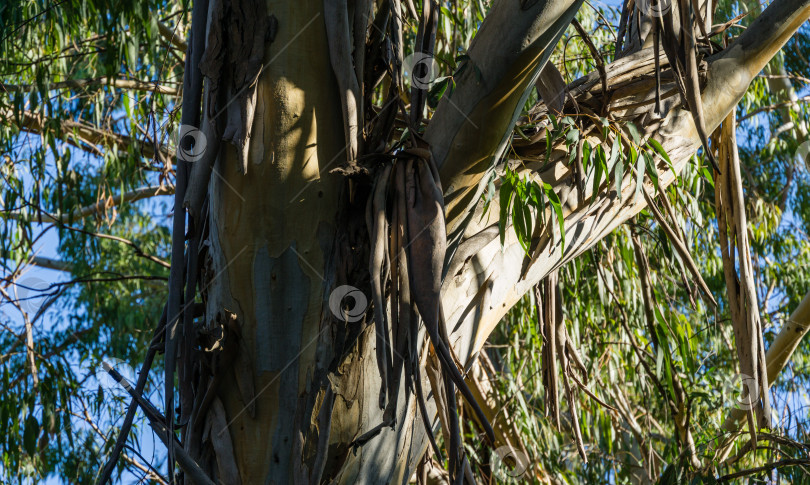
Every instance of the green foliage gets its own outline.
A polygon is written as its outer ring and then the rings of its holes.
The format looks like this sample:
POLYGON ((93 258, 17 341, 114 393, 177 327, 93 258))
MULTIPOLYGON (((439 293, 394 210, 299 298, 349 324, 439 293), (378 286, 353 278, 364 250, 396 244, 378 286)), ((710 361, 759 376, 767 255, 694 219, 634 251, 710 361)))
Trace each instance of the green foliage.
POLYGON ((508 168, 502 178, 500 193, 500 211, 499 224, 501 243, 504 243, 506 231, 505 226, 510 217, 518 240, 526 253, 528 254, 533 234, 533 220, 537 212, 543 217, 546 209, 546 197, 551 207, 553 215, 559 226, 559 235, 563 252, 565 244, 564 220, 560 200, 550 185, 545 183, 532 181, 528 177, 522 178, 508 168))
MULTIPOLYGON (((642 140, 636 127, 630 122, 622 126, 599 117, 602 133, 595 146, 591 146, 592 139, 581 141, 581 129, 572 117, 566 116, 559 120, 551 113, 545 130, 546 160, 550 164, 552 150, 561 143, 568 156, 567 164, 573 171, 577 165, 578 145, 582 144, 581 165, 585 173, 580 176, 584 179, 588 176, 592 181, 590 204, 595 203, 603 188, 611 191, 610 179, 614 182, 612 187, 621 201, 621 185, 625 175, 625 166, 636 171, 636 198, 640 193, 644 175, 648 175, 658 189, 658 171, 655 164, 656 154, 673 168, 672 162, 660 143, 654 139, 642 140), (624 130, 630 133, 631 139, 624 135, 624 130)), ((562 202, 551 185, 539 179, 534 180, 529 172, 520 173, 507 165, 500 178, 499 199, 499 228, 501 244, 505 241, 507 224, 511 221, 516 237, 527 255, 531 256, 532 239, 537 237, 536 232, 542 232, 547 216, 547 208, 558 224, 561 250, 565 254, 565 232, 562 202), (539 219, 536 229, 534 219, 539 219)), ((520 126, 515 131, 520 135, 520 126)), ((490 208, 487 202, 485 210, 490 208)))
MULTIPOLYGON (((771 394, 775 408, 773 438, 760 438, 763 447, 719 467, 713 467, 714 451, 724 436, 719 429, 740 393, 734 339, 729 320, 722 263, 719 254, 711 168, 702 157, 694 157, 669 189, 658 192, 669 199, 689 249, 720 307, 715 310, 699 299, 693 301, 687 286, 694 285, 662 230, 646 210, 560 270, 565 326, 589 369, 589 389, 608 404, 626 403, 621 413, 612 413, 580 391, 575 399, 589 463, 579 458, 568 418, 557 431, 546 414, 539 332, 533 294, 528 296, 507 315, 488 342, 487 353, 498 371, 499 405, 509 412, 533 464, 562 483, 635 483, 647 481, 642 472, 651 468, 658 483, 716 483, 719 477, 783 459, 805 457, 808 434, 808 377, 810 355, 807 342, 802 342, 790 365, 774 384, 771 394), (682 383, 689 403, 689 422, 704 470, 693 470, 680 453, 680 437, 668 404, 675 398, 674 377, 682 383), (631 228, 637 233, 649 261, 655 301, 653 321, 647 322, 634 249, 630 237, 631 228), (647 368, 631 345, 633 339, 641 347, 647 368)), ((738 108, 740 153, 752 251, 767 347, 789 314, 808 291, 810 178, 805 167, 796 163, 796 125, 808 115, 805 102, 790 107, 790 119, 773 106, 782 102, 784 93, 774 93, 765 78, 756 79, 738 108), (792 120, 786 131, 775 132, 792 120)), ((643 140, 633 125, 622 126, 623 137, 609 138, 595 147, 590 139, 583 146, 582 166, 591 167, 592 191, 619 191, 620 180, 630 172, 639 186, 645 176, 657 187, 656 159, 672 167, 672 159, 654 138, 643 140)), ((500 224, 502 241, 510 223, 524 251, 546 221, 551 204, 533 205, 530 186, 543 183, 521 165, 510 163, 500 178, 500 224), (533 220, 517 220, 530 207, 533 220)), ((806 93, 806 61, 810 52, 806 27, 788 43, 782 62, 795 90, 806 93)), ((583 130, 573 122, 559 122, 549 116, 545 160, 550 160, 555 146, 566 152, 571 167, 583 130)), ((594 68, 584 47, 569 37, 565 56, 559 50, 551 57, 569 80, 594 68)), ((758 479, 777 476, 786 483, 808 483, 807 466, 779 467, 775 475, 751 472, 758 479)), ((722 2, 715 21, 740 14, 737 2, 722 2)), ((563 416, 572 410, 563 397, 563 416)), ((745 442, 745 435, 731 453, 736 454, 745 442)), ((596 29, 595 37, 605 36, 607 29, 596 29)), ((612 49, 609 41, 602 43, 604 52, 612 49)), ((515 137, 525 137, 519 124, 515 137)), ((611 134, 619 131, 607 124, 611 134)))
POLYGON ((175 30, 178 39, 184 39, 189 17, 184 4, 147 1, 104 2, 77 0, 49 2, 25 0, 0 4, 0 176, 3 180, 0 192, 0 256, 4 270, 1 287, 10 293, 0 307, 2 381, 0 407, 0 481, 40 480, 58 475, 71 483, 91 483, 104 460, 125 405, 123 399, 98 386, 95 370, 102 359, 114 357, 136 365, 142 361, 161 311, 168 269, 142 256, 168 259, 167 208, 153 199, 105 209, 89 218, 74 218, 73 211, 106 202, 111 196, 149 185, 165 184, 173 175, 163 159, 143 156, 143 146, 166 145, 182 75, 183 56, 159 33, 159 21, 175 30), (64 263, 66 272, 56 273, 27 266, 28 260, 45 249, 47 255, 64 263), (28 363, 23 321, 30 319, 35 343, 35 374, 28 363), (142 85, 156 80, 166 91, 154 91, 154 84, 136 88, 115 84, 123 80, 142 85), (65 216, 64 224, 50 224, 43 215, 65 216))
MULTIPOLYGON (((13 0, 0 3, 0 256, 4 270, 0 287, 9 293, 0 306, 0 481, 37 483, 54 476, 70 483, 91 483, 112 447, 126 400, 109 387, 99 386, 96 370, 102 358, 116 357, 134 365, 142 361, 165 298, 166 268, 154 259, 169 260, 168 204, 151 199, 110 207, 90 217, 74 218, 72 213, 138 187, 173 184, 174 174, 165 157, 144 154, 155 143, 171 151, 169 136, 176 123, 184 53, 159 31, 161 23, 185 41, 190 18, 187 2, 68 0, 13 0), (45 247, 56 248, 50 256, 66 264, 67 271, 46 272, 27 263, 45 247), (36 374, 29 364, 23 317, 32 319, 36 374), (44 215, 67 216, 64 224, 50 224, 44 215), (144 88, 119 87, 123 80, 150 84, 144 88), (37 277, 57 284, 35 289, 37 277)), ((645 211, 560 270, 566 328, 590 370, 589 389, 610 405, 625 399, 625 414, 610 412, 580 391, 575 397, 589 464, 578 458, 569 429, 556 430, 545 415, 541 346, 532 295, 516 306, 497 329, 486 350, 500 374, 496 384, 504 412, 508 412, 534 466, 563 483, 630 483, 641 469, 652 467, 660 483, 710 483, 721 474, 800 454, 794 447, 773 441, 730 466, 693 472, 680 458, 678 434, 668 405, 679 379, 690 402, 690 421, 700 459, 711 465, 720 427, 737 393, 734 339, 728 320, 722 263, 719 259, 712 175, 707 163, 695 156, 662 196, 669 198, 692 253, 720 308, 690 299, 689 279, 662 230, 645 211), (655 308, 653 321, 647 322, 630 228, 637 233, 650 262, 655 308), (631 335, 642 350, 648 372, 631 345, 631 335)), ((738 107, 740 150, 750 234, 767 344, 810 286, 810 176, 795 156, 799 143, 797 123, 810 117, 805 101, 777 110, 783 98, 766 77, 757 78, 738 107)), ((632 124, 582 116, 547 119, 545 161, 551 160, 556 145, 573 165, 580 141, 592 196, 613 190, 619 198, 622 179, 650 180, 657 186, 656 160, 673 163, 654 137, 644 140, 632 124)), ((498 200, 502 244, 510 223, 523 250, 530 254, 534 239, 548 229, 565 253, 564 203, 550 186, 521 165, 507 164, 487 189, 488 205, 498 200)), ((442 3, 435 56, 439 69, 429 91, 428 110, 457 95, 455 79, 470 69, 483 82, 479 66, 465 53, 492 4, 477 0, 442 3)), ((775 386, 776 436, 807 444, 809 348, 805 341, 775 386)), ((805 25, 773 62, 768 75, 785 76, 798 94, 806 94, 810 38, 805 25)), ((571 27, 550 58, 568 82, 595 70, 596 63, 582 40, 571 27)), ((586 5, 577 16, 608 63, 613 58, 617 10, 586 5)), ((475 471, 485 471, 493 456, 474 440, 465 440, 475 471)), ((714 19, 724 22, 758 3, 720 1, 714 19)), ((779 468, 782 482, 808 483, 803 467, 779 468)), ((415 39, 417 22, 404 23, 406 56, 415 39)), ((386 93, 381 85, 370 95, 378 107, 386 93)), ((537 102, 537 93, 529 94, 526 110, 537 102)), ((136 452, 141 445, 136 434, 129 443, 136 452)), ((520 124, 516 137, 532 126, 520 124)))

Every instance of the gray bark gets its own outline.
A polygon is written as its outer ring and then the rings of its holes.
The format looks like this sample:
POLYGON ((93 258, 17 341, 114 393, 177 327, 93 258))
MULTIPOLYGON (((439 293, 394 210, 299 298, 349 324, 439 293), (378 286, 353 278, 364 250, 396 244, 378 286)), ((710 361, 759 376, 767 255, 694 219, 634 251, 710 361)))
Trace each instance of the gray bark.
MULTIPOLYGON (((349 193, 344 179, 328 172, 344 159, 344 127, 340 99, 328 53, 322 1, 304 0, 291 9, 285 2, 270 1, 267 9, 280 20, 276 40, 265 54, 266 67, 259 81, 246 176, 241 169, 239 153, 226 145, 215 165, 210 190, 210 258, 205 265, 208 326, 224 311, 235 313, 241 333, 241 364, 255 388, 255 402, 235 378, 223 378, 218 391, 228 428, 211 430, 210 439, 230 439, 234 462, 243 483, 407 483, 428 446, 413 398, 398 401, 396 424, 356 448, 352 441, 383 422, 378 403, 380 379, 375 359, 373 327, 362 321, 342 323, 330 312, 330 291, 344 283, 367 289, 367 254, 351 243, 363 239, 363 212, 352 205, 357 193, 349 193), (246 409, 253 403, 255 417, 246 409)), ((565 255, 556 237, 547 239, 524 268, 524 255, 510 227, 503 249, 497 237, 496 202, 484 218, 475 194, 501 154, 523 102, 551 48, 582 2, 540 1, 524 12, 517 0, 497 1, 470 49, 470 62, 480 69, 481 78, 465 73, 452 96, 441 101, 425 136, 439 165, 448 206, 448 228, 464 235, 448 265, 442 292, 444 314, 456 357, 469 364, 502 316, 545 275, 575 257, 646 206, 643 197, 634 198, 635 181, 629 176, 621 184, 622 199, 603 186, 594 205, 570 203, 565 220, 567 238, 565 255)), ((707 86, 703 93, 707 127, 712 130, 736 104, 755 75, 810 14, 810 0, 777 0, 733 46, 710 60, 707 86)), ((669 185, 700 144, 691 115, 670 101, 663 121, 648 117, 653 105, 616 110, 620 119, 632 119, 656 135, 671 157, 675 171, 659 165, 661 185, 669 185)), ((651 51, 643 51, 607 66, 612 84, 652 66, 651 51)), ((568 168, 560 161, 534 174, 561 191, 571 182, 568 168)), ((600 89, 598 76, 592 75, 569 87, 580 92, 600 89)), ((428 400, 429 413, 436 413, 433 398, 428 400)))

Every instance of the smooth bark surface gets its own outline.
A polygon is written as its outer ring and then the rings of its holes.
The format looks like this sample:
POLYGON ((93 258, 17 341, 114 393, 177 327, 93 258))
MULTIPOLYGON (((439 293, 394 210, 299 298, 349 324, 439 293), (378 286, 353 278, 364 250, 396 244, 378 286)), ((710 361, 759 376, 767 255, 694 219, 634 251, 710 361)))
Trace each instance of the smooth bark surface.
MULTIPOLYGON (((344 178, 328 172, 346 158, 341 101, 328 53, 322 2, 306 0, 295 5, 272 1, 267 10, 278 18, 278 36, 265 53, 266 66, 259 82, 246 177, 241 170, 237 151, 226 145, 215 166, 211 186, 211 243, 204 271, 210 280, 206 304, 210 327, 223 310, 234 313, 241 329, 243 368, 250 370, 256 401, 250 401, 236 379, 224 378, 218 394, 224 409, 226 428, 211 427, 209 439, 229 439, 242 483, 407 483, 428 445, 413 398, 398 400, 396 425, 359 444, 354 441, 384 420, 378 404, 380 379, 375 358, 375 334, 363 320, 337 324, 329 304, 332 290, 344 282, 367 290, 369 281, 356 276, 367 266, 368 254, 352 254, 345 240, 365 236, 362 212, 354 212, 344 178), (255 418, 246 408, 255 405, 255 418)), ((567 200, 565 255, 556 237, 547 238, 529 262, 509 227, 504 248, 497 237, 497 200, 483 217, 475 193, 502 151, 525 96, 550 50, 578 7, 579 2, 540 2, 523 12, 518 1, 497 2, 470 49, 470 59, 484 74, 479 83, 470 69, 459 81, 453 96, 441 101, 426 135, 440 168, 447 201, 449 229, 461 227, 468 208, 478 208, 448 268, 441 295, 444 313, 455 356, 469 364, 502 316, 544 276, 579 254, 645 207, 645 197, 634 197, 636 183, 628 176, 621 185, 622 196, 603 188, 592 205, 567 200)), ((777 1, 734 45, 711 60, 703 96, 707 127, 712 130, 738 102, 751 80, 810 13, 810 1, 777 1)), ((619 118, 636 120, 643 129, 654 132, 672 159, 675 172, 660 164, 660 185, 669 186, 700 144, 691 116, 671 100, 664 120, 650 119, 651 104, 619 110, 619 118)), ((650 49, 608 65, 608 75, 614 82, 642 67, 649 73, 653 55, 650 49)), ((534 174, 561 191, 571 183, 569 168, 560 161, 534 174)), ((581 92, 599 84, 598 75, 592 75, 568 87, 581 92)), ((632 105, 649 94, 613 99, 619 105, 632 105)), ((431 395, 427 409, 435 416, 436 406, 431 395)))

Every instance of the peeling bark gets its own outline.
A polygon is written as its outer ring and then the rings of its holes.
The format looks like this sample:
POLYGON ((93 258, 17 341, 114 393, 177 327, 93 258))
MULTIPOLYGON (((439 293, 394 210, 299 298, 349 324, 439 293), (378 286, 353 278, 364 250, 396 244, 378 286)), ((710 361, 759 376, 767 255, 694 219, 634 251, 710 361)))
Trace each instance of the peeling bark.
POLYGON ((748 228, 737 147, 735 114, 731 113, 725 120, 718 135, 720 160, 724 173, 715 175, 715 199, 720 237, 720 243, 729 304, 740 370, 746 390, 747 408, 753 424, 752 410, 756 413, 757 426, 750 429, 755 444, 757 428, 768 428, 770 424, 770 409, 768 393, 768 385, 762 327, 755 285, 748 234, 748 228))
MULTIPOLYGON (((349 138, 345 122, 352 119, 335 93, 345 92, 340 80, 346 74, 358 81, 356 65, 336 70, 327 35, 330 29, 323 1, 305 0, 294 7, 272 0, 266 8, 279 17, 276 44, 263 51, 263 63, 272 58, 255 83, 255 116, 251 125, 252 141, 243 151, 224 144, 212 167, 219 174, 208 183, 209 212, 201 238, 200 288, 207 312, 195 328, 211 333, 221 327, 214 316, 227 309, 236 316, 242 361, 238 374, 253 382, 253 394, 241 379, 221 378, 203 423, 221 423, 217 402, 221 402, 232 447, 223 442, 205 450, 201 434, 189 429, 189 454, 198 459, 210 453, 205 469, 223 480, 236 469, 242 483, 407 483, 428 448, 428 430, 419 423, 417 399, 392 399, 387 410, 380 407, 380 388, 389 396, 408 396, 407 379, 382 379, 375 354, 380 343, 369 312, 349 318, 351 302, 343 301, 342 314, 334 314, 330 305, 332 289, 354 285, 364 296, 373 294, 367 265, 371 257, 365 211, 370 188, 330 173, 349 138), (397 420, 364 440, 359 439, 392 416, 397 420), (245 406, 255 405, 255 417, 245 406), (252 167, 245 177, 245 161, 252 167)), ((469 364, 501 317, 546 275, 585 250, 647 204, 643 197, 635 198, 635 178, 620 179, 617 190, 585 183, 581 194, 566 198, 566 253, 554 236, 538 241, 534 257, 523 267, 525 254, 509 228, 503 249, 497 236, 496 204, 484 215, 475 194, 500 157, 527 91, 534 83, 551 49, 582 2, 538 2, 522 11, 519 1, 496 2, 469 51, 471 60, 484 73, 480 83, 468 69, 450 99, 443 99, 424 135, 440 172, 447 209, 447 230, 456 229, 456 252, 448 255, 438 303, 418 293, 423 289, 411 283, 408 289, 421 314, 437 316, 440 339, 450 342, 449 365, 469 364), (498 134, 495 138, 482 136, 472 123, 498 134)), ((810 13, 810 1, 779 0, 733 46, 708 60, 707 84, 702 92, 707 129, 713 129, 737 103, 753 76, 810 13)), ((605 66, 606 85, 612 92, 610 107, 619 119, 633 119, 646 131, 658 130, 658 138, 672 158, 675 173, 659 163, 660 185, 667 187, 701 143, 691 115, 668 98, 662 100, 663 119, 651 116, 654 83, 631 85, 655 66, 651 48, 605 66)), ((413 376, 419 384, 434 389, 424 402, 429 427, 455 434, 453 387, 441 375, 440 355, 424 351, 418 354, 426 373, 413 376)), ((556 151, 546 170, 538 159, 526 165, 558 191, 571 184, 571 174, 556 151)), ((577 99, 602 103, 602 81, 596 73, 567 86, 577 99)), ((215 370, 202 365, 194 371, 196 408, 201 405, 215 370)), ((385 254, 389 253, 388 271, 403 274, 388 249, 373 269, 385 273, 385 254)), ((461 477, 465 460, 451 454, 451 470, 461 477)), ((409 339, 424 343, 427 331, 420 327, 409 339)), ((420 282, 435 284, 435 266, 420 282)), ((407 266, 408 281, 416 281, 414 268, 407 266)), ((348 45, 357 45, 357 35, 348 35, 348 45)), ((374 306, 386 290, 379 287, 374 306)), ((392 0, 391 12, 400 6, 392 0)))

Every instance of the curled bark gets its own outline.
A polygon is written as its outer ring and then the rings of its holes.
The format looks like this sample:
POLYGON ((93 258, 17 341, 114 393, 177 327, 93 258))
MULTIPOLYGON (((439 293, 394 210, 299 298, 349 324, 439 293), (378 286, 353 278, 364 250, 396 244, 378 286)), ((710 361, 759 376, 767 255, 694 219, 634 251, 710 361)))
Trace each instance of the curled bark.
POLYGON ((219 398, 215 398, 211 407, 211 412, 208 413, 203 440, 210 442, 214 450, 218 467, 218 477, 221 482, 236 485, 241 485, 241 480, 235 458, 225 411, 223 404, 219 398))
MULTIPOLYGON (((176 184, 172 230, 171 263, 169 279, 165 344, 165 383, 164 383, 167 443, 174 439, 174 375, 177 368, 177 356, 179 337, 178 327, 182 316, 182 303, 185 278, 185 211, 183 205, 188 179, 188 170, 187 161, 178 156, 176 174, 176 184)), ((205 44, 205 29, 208 6, 207 0, 202 0, 193 4, 190 49, 186 54, 186 59, 183 84, 184 100, 181 118, 182 125, 194 127, 199 126, 200 108, 203 80, 199 67, 205 44)), ((174 477, 174 446, 168 446, 168 477, 174 477)))
MULTIPOLYGON (((541 351, 544 387, 546 391, 545 397, 546 415, 551 417, 552 422, 558 430, 562 430, 560 415, 561 411, 558 378, 558 365, 562 378, 562 383, 569 409, 571 429, 578 452, 583 461, 587 464, 587 458, 581 433, 577 408, 571 380, 580 387, 585 389, 584 385, 576 378, 573 367, 577 367, 583 376, 586 376, 584 365, 569 339, 562 312, 562 300, 558 275, 556 271, 549 274, 535 289, 538 322, 543 339, 541 351)), ((593 394, 586 390, 588 394, 601 403, 593 394)))
POLYGON ((219 0, 227 2, 228 7, 225 28, 229 81, 227 86, 228 102, 217 114, 225 110, 227 114, 227 122, 222 135, 222 139, 228 141, 237 148, 242 173, 247 174, 251 132, 256 109, 258 79, 264 68, 263 64, 265 51, 270 43, 274 40, 278 27, 276 17, 267 14, 266 2, 253 0, 219 0))
MULTIPOLYGON (((768 393, 769 388, 762 329, 748 239, 748 228, 737 151, 735 113, 730 113, 720 130, 720 163, 725 172, 715 174, 715 200, 723 263, 731 316, 740 368, 744 383, 748 388, 745 394, 751 399, 750 406, 756 413, 758 427, 769 428, 770 412, 768 393)), ((755 429, 751 426, 752 439, 755 443, 755 429)))
POLYGON ((388 234, 388 226, 385 211, 386 192, 391 171, 391 166, 384 168, 377 179, 372 195, 369 201, 373 226, 369 226, 369 234, 371 238, 371 249, 369 269, 371 277, 372 300, 374 306, 376 334, 376 351, 377 363, 382 382, 380 391, 379 404, 381 409, 385 407, 389 370, 392 366, 389 362, 389 346, 386 341, 388 333, 387 315, 384 296, 383 278, 382 274, 388 234))
POLYGON ((346 158, 350 169, 354 169, 357 165, 356 161, 361 148, 359 144, 360 129, 363 123, 361 117, 362 109, 360 105, 362 99, 359 85, 352 59, 352 52, 353 38, 350 27, 347 0, 324 0, 324 17, 329 44, 330 60, 338 83, 340 100, 343 113, 346 158))

